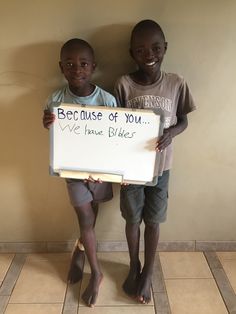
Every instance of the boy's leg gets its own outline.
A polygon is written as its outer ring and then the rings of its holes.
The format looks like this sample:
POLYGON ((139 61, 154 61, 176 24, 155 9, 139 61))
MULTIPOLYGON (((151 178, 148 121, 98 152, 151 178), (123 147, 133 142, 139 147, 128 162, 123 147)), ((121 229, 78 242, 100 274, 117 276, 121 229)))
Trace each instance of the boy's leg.
MULTIPOLYGON (((72 255, 70 267, 67 279, 69 284, 74 284, 81 280, 82 279, 84 263, 85 258, 83 242, 81 238, 81 237, 77 240, 76 241, 75 246, 72 255)), ((95 217, 94 226, 95 226, 97 214, 98 212, 98 204, 96 203, 92 203, 92 207, 94 212, 95 217)), ((75 209, 76 213, 77 213, 76 207, 75 209)))
POLYGON ((123 289, 128 295, 132 296, 136 296, 137 290, 140 274, 141 268, 141 264, 139 258, 139 253, 140 231, 140 224, 134 224, 126 223, 126 237, 128 245, 130 260, 130 267, 128 275, 126 279, 123 284, 123 289))
POLYGON ((81 280, 82 279, 83 271, 85 256, 84 252, 84 248, 82 244, 81 238, 80 238, 76 241, 72 254, 71 262, 67 278, 68 283, 70 284, 74 284, 81 280))
POLYGON ((85 250, 91 270, 91 275, 89 283, 82 296, 83 300, 87 305, 92 307, 96 302, 97 297, 100 284, 103 276, 100 269, 97 258, 96 249, 96 239, 94 230, 94 226, 96 218, 96 216, 90 202, 79 207, 75 208, 78 216, 79 222, 80 227, 81 237, 85 250))
POLYGON ((138 300, 142 303, 149 303, 151 299, 151 282, 156 251, 158 243, 159 237, 159 223, 164 222, 166 219, 167 206, 168 198, 168 194, 169 170, 163 172, 162 176, 159 176, 157 185, 152 187, 146 187, 145 190, 144 220, 145 224, 144 239, 145 248, 144 259, 145 257, 144 265, 142 270, 138 289, 137 294, 138 300))
POLYGON ((140 223, 142 220, 142 216, 144 201, 144 187, 140 185, 130 185, 126 186, 121 186, 120 198, 120 202, 121 212, 126 221, 126 237, 128 245, 130 260, 130 269, 128 275, 123 284, 123 288, 126 293, 131 296, 136 296, 138 283, 140 275, 141 269, 141 265, 139 257, 140 231, 140 223))
POLYGON ((137 296, 138 300, 142 303, 149 303, 151 299, 151 283, 153 271, 155 256, 159 238, 159 224, 146 224, 144 233, 144 237, 145 251, 144 256, 145 260, 137 290, 137 296))

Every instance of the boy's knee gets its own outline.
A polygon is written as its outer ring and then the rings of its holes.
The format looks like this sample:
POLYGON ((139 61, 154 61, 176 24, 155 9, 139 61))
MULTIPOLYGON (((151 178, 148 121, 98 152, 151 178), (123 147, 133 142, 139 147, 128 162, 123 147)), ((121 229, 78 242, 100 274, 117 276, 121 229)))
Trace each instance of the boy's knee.
POLYGON ((159 223, 157 222, 147 222, 149 221, 145 222, 145 223, 146 228, 153 229, 151 230, 155 230, 159 229, 159 223))
POLYGON ((139 222, 136 222, 126 221, 126 227, 131 228, 139 228, 141 224, 141 222, 137 221, 139 222))
POLYGON ((95 216, 93 210, 91 208, 81 207, 75 207, 76 212, 78 216, 79 224, 81 229, 88 228, 93 228, 95 219, 95 216))

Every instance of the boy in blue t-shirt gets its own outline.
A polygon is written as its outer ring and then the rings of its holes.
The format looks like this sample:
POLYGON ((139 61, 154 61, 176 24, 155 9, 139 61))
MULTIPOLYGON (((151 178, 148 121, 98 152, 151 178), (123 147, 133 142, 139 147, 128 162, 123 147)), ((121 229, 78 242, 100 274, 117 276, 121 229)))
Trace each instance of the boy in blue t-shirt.
POLYGON ((130 259, 130 271, 123 285, 123 289, 128 295, 135 296, 140 303, 149 303, 151 299, 151 282, 154 262, 159 236, 159 224, 165 221, 167 208, 169 172, 172 164, 172 139, 186 129, 187 125, 187 114, 195 109, 194 103, 188 87, 184 79, 176 74, 161 72, 161 65, 167 49, 167 43, 163 32, 161 28, 155 21, 149 20, 144 20, 135 25, 131 33, 130 48, 130 53, 138 68, 135 72, 122 76, 117 82, 115 88, 115 92, 118 104, 120 106, 131 108, 151 108, 161 116, 161 119, 164 123, 164 134, 157 140, 156 149, 160 154, 159 176, 157 185, 153 186, 133 185, 133 184, 121 186, 120 203, 121 201, 121 212, 126 221, 126 236, 128 244, 130 259), (144 239, 145 248, 144 257, 144 264, 142 268, 139 257, 140 225, 143 219, 145 224, 144 239))
MULTIPOLYGON (((98 208, 98 203, 110 200, 113 196, 111 183, 103 182, 99 180, 96 181, 91 177, 86 180, 66 179, 67 187, 70 199, 78 217, 81 235, 75 247, 68 276, 69 283, 75 283, 81 279, 84 260, 84 252, 85 250, 91 270, 91 275, 89 283, 82 296, 85 303, 92 308, 95 305, 100 284, 103 276, 98 263, 96 251, 96 238, 94 229, 98 208)), ((91 83, 91 78, 96 66, 93 49, 87 42, 81 39, 74 38, 66 42, 61 49, 59 66, 67 81, 68 85, 56 91, 49 97, 43 118, 43 126, 48 129, 55 119, 55 116, 49 110, 51 103, 57 102, 92 105, 110 106, 115 107, 117 102, 113 96, 99 87, 91 83)))

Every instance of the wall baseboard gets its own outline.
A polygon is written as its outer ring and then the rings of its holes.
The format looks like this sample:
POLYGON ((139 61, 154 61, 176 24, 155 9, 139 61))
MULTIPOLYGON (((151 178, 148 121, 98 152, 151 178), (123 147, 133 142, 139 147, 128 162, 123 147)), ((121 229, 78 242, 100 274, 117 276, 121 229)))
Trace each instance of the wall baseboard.
MULTIPOLYGON (((45 252, 49 253, 62 252, 71 252, 74 246, 74 241, 70 241, 36 242, 0 242, 0 253, 36 253, 45 252)), ((236 251, 236 241, 194 241, 167 241, 159 242, 158 246, 157 251, 223 251, 236 251)), ((98 241, 97 248, 98 252, 126 251, 128 251, 127 244, 125 241, 98 241)), ((143 252, 144 246, 142 241, 140 245, 140 250, 143 252)))

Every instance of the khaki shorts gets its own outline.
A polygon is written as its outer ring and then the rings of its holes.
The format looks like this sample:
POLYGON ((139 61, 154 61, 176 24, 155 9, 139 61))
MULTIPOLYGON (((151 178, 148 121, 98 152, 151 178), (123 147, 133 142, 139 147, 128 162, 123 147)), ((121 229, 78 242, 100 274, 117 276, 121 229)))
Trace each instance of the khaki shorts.
POLYGON ((88 182, 86 184, 83 180, 73 179, 66 179, 67 187, 70 200, 73 207, 78 207, 83 205, 87 203, 93 202, 97 203, 101 202, 105 202, 111 200, 113 196, 112 184, 108 182, 98 183, 88 182))
POLYGON ((164 222, 166 219, 168 195, 169 170, 165 170, 162 175, 158 177, 158 183, 154 186, 136 185, 130 184, 132 185, 121 186, 120 200, 120 204, 121 212, 123 217, 128 223, 133 224, 141 223, 142 219, 147 224, 154 224, 164 222))

